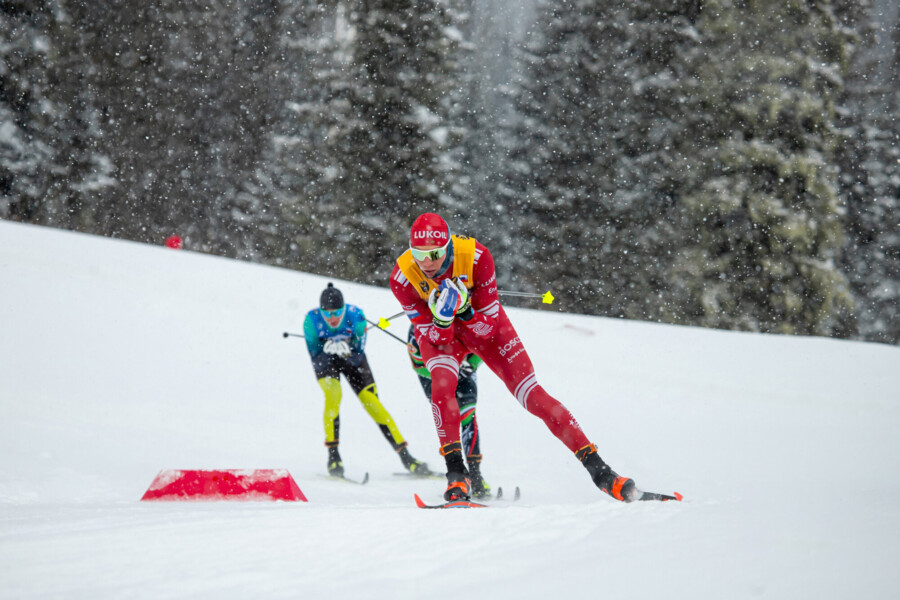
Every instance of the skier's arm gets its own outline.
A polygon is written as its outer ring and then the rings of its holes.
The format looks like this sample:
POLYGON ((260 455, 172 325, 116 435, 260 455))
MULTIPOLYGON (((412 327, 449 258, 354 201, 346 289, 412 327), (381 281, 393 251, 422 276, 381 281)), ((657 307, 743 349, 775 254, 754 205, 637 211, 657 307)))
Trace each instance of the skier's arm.
POLYGON ((453 327, 443 328, 433 325, 433 316, 427 302, 419 297, 418 293, 406 279, 395 276, 399 270, 396 266, 390 280, 390 287, 395 297, 401 305, 407 316, 415 328, 417 336, 423 336, 431 342, 438 345, 447 343, 453 339, 453 327))
POLYGON ((358 319, 354 325, 353 330, 353 336, 351 345, 351 349, 355 352, 360 354, 364 353, 367 336, 367 323, 364 312, 360 309, 358 309, 358 319))
POLYGON ((304 336, 311 359, 313 368, 317 375, 317 377, 326 369, 331 356, 324 352, 325 340, 319 338, 315 327, 309 314, 304 319, 304 336))
POLYGON ((475 264, 473 277, 475 284, 469 295, 469 301, 474 312, 471 318, 467 320, 459 319, 463 325, 479 336, 485 337, 493 334, 495 330, 495 320, 500 307, 494 262, 491 254, 487 249, 479 244, 479 249, 482 250, 475 264))
POLYGON ((324 349, 324 342, 319 338, 315 327, 309 314, 306 315, 303 326, 304 336, 310 357, 313 359, 322 354, 324 349))

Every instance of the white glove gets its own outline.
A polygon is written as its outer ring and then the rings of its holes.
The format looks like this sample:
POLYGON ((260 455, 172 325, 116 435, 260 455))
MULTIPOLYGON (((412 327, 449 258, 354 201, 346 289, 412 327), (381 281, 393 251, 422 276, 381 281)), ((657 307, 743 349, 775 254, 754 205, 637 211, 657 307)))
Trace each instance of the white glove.
POLYGON ((336 355, 343 358, 350 356, 351 352, 349 345, 346 341, 339 341, 329 340, 325 342, 324 348, 324 352, 328 354, 336 355))
POLYGON ((464 320, 470 320, 472 315, 466 314, 471 309, 468 290, 464 283, 457 278, 453 280, 459 294, 459 305, 456 311, 456 315, 463 317, 464 320))
POLYGON ((461 300, 458 288, 449 280, 444 280, 437 289, 433 289, 429 296, 428 304, 433 316, 433 321, 437 326, 445 328, 451 326, 457 311, 461 305, 461 300))

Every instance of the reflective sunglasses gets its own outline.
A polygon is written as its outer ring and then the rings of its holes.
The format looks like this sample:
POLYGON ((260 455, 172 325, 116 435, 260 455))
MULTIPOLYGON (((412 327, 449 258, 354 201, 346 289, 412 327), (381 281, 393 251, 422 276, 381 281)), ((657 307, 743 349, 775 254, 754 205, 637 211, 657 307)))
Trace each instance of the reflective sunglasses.
POLYGON ((334 318, 338 317, 342 315, 345 307, 340 307, 342 308, 330 310, 320 309, 320 310, 326 318, 334 318))
POLYGON ((423 261, 427 259, 434 261, 439 259, 446 254, 450 242, 441 247, 428 250, 418 250, 414 248, 410 248, 411 253, 416 260, 423 261))

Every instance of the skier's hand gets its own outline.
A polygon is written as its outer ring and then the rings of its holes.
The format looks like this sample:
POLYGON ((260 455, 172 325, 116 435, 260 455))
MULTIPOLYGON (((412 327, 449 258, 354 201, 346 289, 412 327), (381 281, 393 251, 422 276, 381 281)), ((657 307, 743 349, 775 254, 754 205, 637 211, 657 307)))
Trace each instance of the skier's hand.
POLYGON ((351 352, 349 345, 346 341, 339 341, 329 340, 325 342, 324 348, 324 352, 328 354, 335 355, 345 358, 349 356, 351 352))
POLYGON ((461 300, 458 288, 449 280, 444 280, 437 289, 433 290, 429 296, 428 304, 433 316, 433 321, 435 325, 444 328, 449 327, 453 321, 457 311, 461 304, 461 300))
POLYGON ((464 360, 460 365, 459 374, 460 378, 471 378, 474 374, 474 369, 472 365, 468 361, 464 360))
POLYGON ((459 307, 456 311, 456 315, 463 321, 469 321, 474 316, 474 312, 471 307, 468 290, 463 282, 462 283, 457 277, 453 282, 460 296, 461 303, 459 307))

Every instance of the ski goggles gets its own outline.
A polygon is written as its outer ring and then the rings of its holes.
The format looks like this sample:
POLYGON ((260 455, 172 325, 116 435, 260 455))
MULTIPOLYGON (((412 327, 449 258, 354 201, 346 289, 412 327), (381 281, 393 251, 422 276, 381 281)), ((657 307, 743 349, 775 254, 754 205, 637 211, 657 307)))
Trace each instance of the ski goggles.
POLYGON ((410 247, 411 254, 416 260, 423 261, 427 259, 434 261, 440 259, 446 254, 450 242, 440 247, 427 250, 420 250, 410 247))
POLYGON ((328 319, 339 317, 343 314, 345 307, 340 307, 342 308, 332 310, 320 309, 325 318, 330 318, 328 319))

